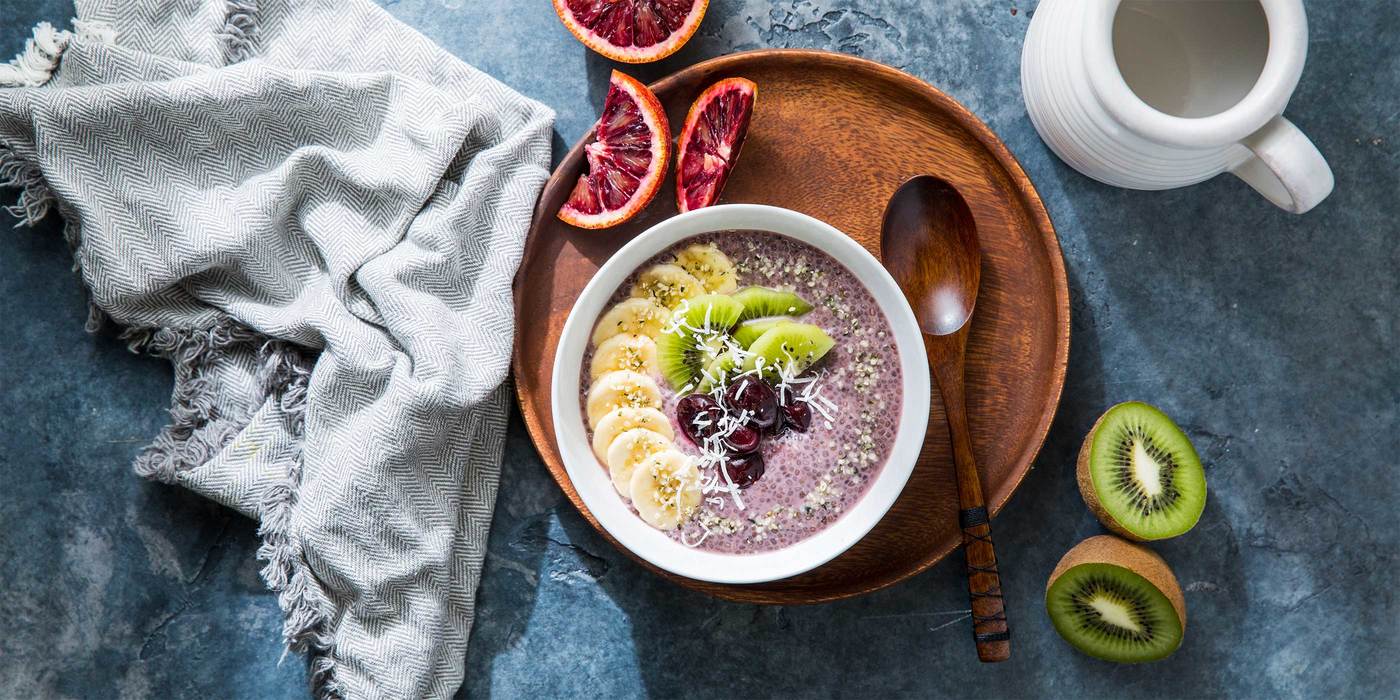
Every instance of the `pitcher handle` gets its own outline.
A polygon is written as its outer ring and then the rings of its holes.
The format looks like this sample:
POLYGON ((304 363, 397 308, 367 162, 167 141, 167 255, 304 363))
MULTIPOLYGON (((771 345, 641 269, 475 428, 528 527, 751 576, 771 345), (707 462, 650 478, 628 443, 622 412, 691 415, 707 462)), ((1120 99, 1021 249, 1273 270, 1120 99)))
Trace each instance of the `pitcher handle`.
POLYGON ((1253 152, 1252 156, 1231 171, 1278 207, 1297 214, 1306 213, 1333 192, 1334 176, 1326 160, 1310 139, 1285 117, 1277 116, 1262 128, 1241 142, 1253 152))

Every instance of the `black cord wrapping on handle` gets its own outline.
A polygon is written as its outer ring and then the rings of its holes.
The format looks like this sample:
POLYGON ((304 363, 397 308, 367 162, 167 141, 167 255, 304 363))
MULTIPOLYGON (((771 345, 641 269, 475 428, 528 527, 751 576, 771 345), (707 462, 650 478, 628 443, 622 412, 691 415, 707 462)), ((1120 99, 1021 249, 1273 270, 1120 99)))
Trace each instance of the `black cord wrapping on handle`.
MULTIPOLYGON (((989 516, 985 506, 959 510, 960 524, 965 537, 991 545, 990 528, 986 534, 974 534, 968 530, 981 525, 989 525, 989 516)), ((1006 623, 1007 619, 1004 607, 998 614, 983 616, 972 612, 972 620, 975 629, 985 624, 996 622, 1006 623)), ((1010 635, 1009 629, 993 633, 975 633, 975 640, 979 642, 1009 641, 1010 635)), ((986 598, 1004 598, 999 586, 996 590, 980 591, 969 591, 973 599, 986 598)), ((991 574, 999 576, 995 562, 989 567, 973 565, 969 559, 967 566, 972 572, 991 574)))

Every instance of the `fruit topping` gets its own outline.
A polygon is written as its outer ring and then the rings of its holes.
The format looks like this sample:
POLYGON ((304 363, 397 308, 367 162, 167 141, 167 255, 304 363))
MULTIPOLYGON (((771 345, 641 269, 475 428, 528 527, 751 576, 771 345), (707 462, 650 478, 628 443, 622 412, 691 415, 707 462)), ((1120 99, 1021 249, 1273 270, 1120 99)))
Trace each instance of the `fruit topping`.
POLYGON ((739 346, 746 349, 750 347, 756 339, 782 322, 795 322, 792 317, 760 317, 740 322, 732 331, 732 337, 739 346))
POLYGON ((798 432, 805 433, 809 429, 812 417, 812 413, 809 403, 800 401, 790 401, 781 407, 782 423, 785 428, 790 428, 798 432))
POLYGON ((761 437, 759 431, 747 426, 738 426, 724 440, 728 448, 735 454, 746 454, 754 452, 760 447, 761 437))
POLYGON ((619 494, 626 496, 630 495, 630 484, 635 467, 657 452, 674 449, 674 442, 651 430, 643 428, 633 428, 622 433, 612 441, 607 452, 607 464, 612 482, 619 494))
MULTIPOLYGON (((712 385, 718 378, 707 372, 718 358, 733 349, 728 332, 742 311, 742 306, 730 296, 717 294, 705 294, 682 302, 673 314, 669 323, 663 329, 658 340, 658 361, 662 374, 676 391, 683 394, 696 390, 703 384, 712 385)), ((713 371, 723 371, 737 362, 737 358, 731 358, 727 364, 713 365, 713 371)))
POLYGON ((613 71, 602 115, 595 128, 594 140, 583 147, 589 170, 580 176, 574 189, 558 213, 558 219, 577 227, 594 229, 611 227, 631 219, 653 199, 663 179, 670 154, 670 130, 664 108, 646 86, 621 72, 613 71))
POLYGON ((660 410, 649 407, 622 407, 613 410, 600 419, 594 431, 592 443, 593 451, 600 461, 607 462, 607 453, 613 441, 624 432, 636 428, 643 428, 655 432, 669 440, 675 437, 669 421, 660 410))
POLYGON ((776 393, 768 383, 756 377, 746 376, 737 379, 727 386, 724 397, 725 404, 734 412, 741 412, 747 414, 751 425, 761 430, 765 430, 774 426, 779 419, 778 401, 776 393))
POLYGON ((704 284, 680 267, 673 264, 661 264, 650 267, 640 274, 631 291, 631 297, 636 298, 649 299, 657 304, 674 310, 684 301, 704 293, 704 284))
POLYGON ((561 20, 573 35, 591 49, 608 58, 627 63, 641 63, 655 61, 674 53, 686 43, 699 26, 707 8, 708 0, 554 0, 554 7, 561 20))
POLYGON ((625 370, 648 375, 659 374, 658 353, 655 341, 646 335, 625 333, 611 336, 596 347, 590 366, 590 377, 595 380, 611 372, 625 370))
POLYGON ((684 519, 690 516, 700 504, 702 497, 699 472, 690 458, 676 450, 665 450, 650 456, 634 469, 629 489, 632 503, 641 518, 650 525, 661 530, 672 530, 684 519))
POLYGON ((694 445, 701 446, 718 428, 719 422, 723 415, 723 411, 716 400, 707 394, 691 394, 681 398, 676 405, 677 420, 682 432, 694 445))
POLYGON ((733 456, 726 460, 721 468, 726 478, 736 486, 742 489, 750 487, 765 474, 765 464, 760 452, 733 456))
POLYGON ((684 212, 712 205, 717 201, 738 158, 747 134, 757 94, 757 84, 743 78, 729 78, 718 82, 706 89, 691 106, 682 128, 678 143, 676 190, 678 211, 684 212))
POLYGON ((759 336, 749 347, 744 370, 760 370, 765 377, 786 381, 801 374, 825 356, 835 344, 834 340, 817 325, 788 322, 782 322, 759 336))
POLYGON ((743 305, 744 309, 739 321, 769 317, 795 317, 804 315, 812 310, 812 305, 794 292, 758 286, 749 286, 740 290, 732 296, 743 305))
POLYGON ((732 294, 737 288, 737 275, 733 264, 728 257, 713 244, 694 244, 677 253, 674 260, 676 264, 701 281, 706 291, 721 294, 732 294))
POLYGON ((663 405, 660 390, 653 378, 646 375, 628 370, 618 370, 604 375, 594 382, 589 391, 586 400, 586 410, 591 428, 595 427, 602 418, 615 409, 625 407, 647 407, 659 409, 663 405))
POLYGON ((647 336, 653 339, 659 337, 661 330, 671 316, 670 310, 647 299, 627 299, 617 304, 601 318, 593 333, 592 342, 602 348, 605 341, 619 334, 631 334, 647 336))

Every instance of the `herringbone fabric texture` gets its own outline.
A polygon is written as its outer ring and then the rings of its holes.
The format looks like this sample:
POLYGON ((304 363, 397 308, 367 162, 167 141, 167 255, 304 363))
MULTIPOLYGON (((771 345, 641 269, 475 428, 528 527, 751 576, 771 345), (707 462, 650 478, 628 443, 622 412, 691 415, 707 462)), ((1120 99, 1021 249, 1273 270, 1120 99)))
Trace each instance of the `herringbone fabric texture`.
POLYGON ((287 614, 286 642, 309 656, 314 693, 327 697, 449 697, 459 686, 498 478, 508 402, 505 381, 514 326, 510 289, 535 197, 547 174, 553 113, 456 59, 365 0, 79 0, 74 32, 41 26, 25 53, 0 71, 0 182, 23 190, 13 213, 30 223, 57 208, 98 317, 123 327, 133 349, 169 358, 176 368, 170 426, 137 458, 137 472, 192 489, 260 520, 265 578, 287 614))

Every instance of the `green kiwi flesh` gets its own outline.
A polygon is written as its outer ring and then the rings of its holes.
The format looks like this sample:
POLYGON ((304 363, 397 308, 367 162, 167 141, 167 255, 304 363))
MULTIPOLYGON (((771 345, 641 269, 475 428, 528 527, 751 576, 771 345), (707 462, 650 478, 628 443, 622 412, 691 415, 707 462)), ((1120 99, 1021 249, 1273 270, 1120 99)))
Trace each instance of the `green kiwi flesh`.
POLYGON ((1156 540, 1178 536, 1190 530, 1198 521, 1204 509, 1207 491, 1204 471, 1198 455, 1185 433, 1163 412, 1145 403, 1130 402, 1115 405, 1098 420, 1082 446, 1077 466, 1078 482, 1086 503, 1109 529, 1136 540, 1156 540))
POLYGON ((1050 585, 1045 602, 1051 619, 1058 633, 1077 649, 1093 657, 1121 663, 1134 663, 1158 660, 1172 654, 1183 640, 1183 627, 1168 598, 1147 579, 1127 568, 1105 563, 1084 563, 1069 569, 1050 585))
POLYGON ((775 316, 801 316, 812 310, 812 305, 793 292, 758 286, 750 286, 739 290, 732 295, 735 299, 744 305, 743 313, 738 320, 743 321, 756 318, 775 316))
POLYGON ((764 375, 773 378, 783 375, 792 376, 799 375, 821 359, 835 345, 835 341, 818 326, 785 321, 779 323, 759 336, 747 349, 749 353, 745 361, 744 371, 760 369, 764 375))
POLYGON ((761 317, 749 319, 739 323, 732 332, 733 338, 739 346, 746 349, 752 346, 753 342, 764 333, 783 322, 794 322, 792 317, 777 316, 773 317, 761 317))

